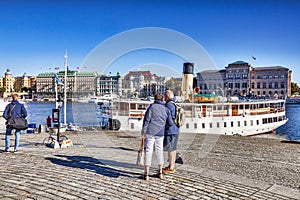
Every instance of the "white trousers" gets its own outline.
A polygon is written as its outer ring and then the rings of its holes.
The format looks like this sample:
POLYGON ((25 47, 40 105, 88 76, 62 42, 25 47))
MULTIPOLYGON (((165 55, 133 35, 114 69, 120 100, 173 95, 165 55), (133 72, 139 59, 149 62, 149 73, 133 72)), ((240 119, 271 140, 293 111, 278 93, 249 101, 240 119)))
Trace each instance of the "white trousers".
POLYGON ((155 147, 156 158, 158 166, 159 165, 163 165, 164 161, 163 154, 163 136, 158 136, 148 135, 147 133, 146 137, 145 146, 145 165, 147 166, 151 166, 153 149, 155 147))

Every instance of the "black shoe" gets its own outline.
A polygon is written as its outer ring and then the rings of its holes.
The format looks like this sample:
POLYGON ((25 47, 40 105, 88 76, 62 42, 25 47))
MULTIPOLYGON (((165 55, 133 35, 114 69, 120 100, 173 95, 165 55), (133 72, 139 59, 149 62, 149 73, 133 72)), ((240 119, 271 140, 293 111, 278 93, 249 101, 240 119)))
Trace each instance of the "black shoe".
POLYGON ((19 151, 18 150, 14 150, 13 154, 14 153, 18 153, 19 151))
POLYGON ((2 152, 7 153, 9 153, 9 151, 10 150, 6 149, 2 152))

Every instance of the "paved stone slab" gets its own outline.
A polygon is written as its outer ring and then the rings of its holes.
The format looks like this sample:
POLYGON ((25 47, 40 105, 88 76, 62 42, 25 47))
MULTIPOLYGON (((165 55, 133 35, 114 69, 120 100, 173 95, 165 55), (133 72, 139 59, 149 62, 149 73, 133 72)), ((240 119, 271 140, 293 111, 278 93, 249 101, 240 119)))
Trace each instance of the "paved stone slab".
MULTIPOLYGON (((140 178, 144 168, 135 166, 136 152, 139 140, 138 135, 129 135, 122 133, 115 135, 102 132, 85 132, 81 133, 69 133, 75 146, 65 149, 52 149, 39 144, 47 134, 27 135, 22 135, 20 154, 6 153, 0 153, 0 199, 298 199, 299 190, 258 180, 224 172, 186 164, 179 167, 176 173, 172 175, 166 175, 163 181, 151 175, 149 183, 140 178)), ((152 173, 155 174, 155 168, 152 168, 152 173)), ((216 151, 213 147, 210 151, 216 151)))

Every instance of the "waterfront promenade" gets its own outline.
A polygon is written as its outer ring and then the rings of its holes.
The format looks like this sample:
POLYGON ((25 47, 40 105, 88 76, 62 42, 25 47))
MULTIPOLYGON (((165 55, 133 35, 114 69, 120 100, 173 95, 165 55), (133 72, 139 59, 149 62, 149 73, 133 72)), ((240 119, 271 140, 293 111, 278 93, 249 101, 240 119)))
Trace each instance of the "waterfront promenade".
MULTIPOLYGON (((184 165, 177 165, 177 172, 172 175, 166 175, 164 181, 152 176, 148 182, 140 178, 144 168, 135 166, 136 156, 140 138, 139 133, 88 131, 81 132, 67 132, 66 134, 73 140, 74 146, 64 149, 53 149, 42 145, 42 140, 48 135, 45 133, 21 135, 20 153, 0 153, 0 199, 287 199, 300 199, 300 144, 296 142, 291 142, 280 139, 268 139, 260 137, 240 137, 193 134, 182 134, 180 138, 179 149, 184 161, 184 165)), ((4 148, 4 137, 2 133, 0 148, 4 148)), ((156 167, 154 162, 152 170, 154 175, 156 167)))

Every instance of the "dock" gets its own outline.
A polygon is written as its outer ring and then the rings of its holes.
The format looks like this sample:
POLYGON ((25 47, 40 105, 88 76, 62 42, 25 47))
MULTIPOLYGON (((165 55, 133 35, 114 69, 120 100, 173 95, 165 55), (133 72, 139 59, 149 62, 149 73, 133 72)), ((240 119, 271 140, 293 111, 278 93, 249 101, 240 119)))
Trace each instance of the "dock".
MULTIPOLYGON (((135 165, 140 139, 140 133, 99 131, 64 132, 73 142, 74 146, 63 149, 53 149, 42 145, 43 138, 47 137, 49 133, 27 134, 21 134, 20 153, 1 153, 0 199, 147 199, 277 199, 300 199, 300 144, 296 141, 288 141, 283 138, 270 136, 250 137, 228 136, 223 135, 181 134, 179 141, 178 151, 181 155, 184 163, 176 165, 176 172, 170 175, 166 175, 162 181, 154 175, 157 169, 154 156, 151 170, 150 181, 142 180, 143 168, 135 165)), ((4 148, 4 135, 0 134, 2 139, 1 148, 4 148)))

